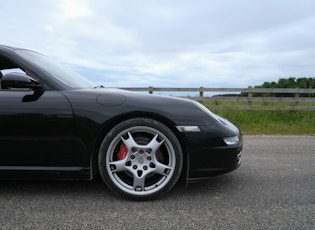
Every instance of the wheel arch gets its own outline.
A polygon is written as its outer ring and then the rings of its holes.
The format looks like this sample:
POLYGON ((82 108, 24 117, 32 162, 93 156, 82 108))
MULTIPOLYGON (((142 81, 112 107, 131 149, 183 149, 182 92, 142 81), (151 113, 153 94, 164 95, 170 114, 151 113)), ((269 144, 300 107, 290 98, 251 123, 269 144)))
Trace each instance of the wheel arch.
POLYGON ((189 155, 187 150, 186 143, 182 134, 178 130, 174 122, 162 115, 154 113, 137 111, 117 116, 104 123, 101 128, 97 134, 97 136, 93 145, 94 146, 92 151, 90 164, 91 168, 91 175, 92 177, 99 173, 98 160, 98 155, 101 144, 103 140, 110 130, 117 125, 122 122, 129 119, 136 118, 140 117, 153 119, 162 123, 168 127, 174 134, 178 140, 181 146, 183 155, 183 169, 181 173, 180 180, 186 180, 188 171, 189 159, 189 155))

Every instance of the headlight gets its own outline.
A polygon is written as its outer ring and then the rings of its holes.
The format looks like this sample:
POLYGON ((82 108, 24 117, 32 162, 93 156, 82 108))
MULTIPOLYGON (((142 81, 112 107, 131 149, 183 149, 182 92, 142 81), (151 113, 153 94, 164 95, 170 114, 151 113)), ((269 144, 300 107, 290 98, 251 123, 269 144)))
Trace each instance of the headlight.
POLYGON ((211 112, 208 108, 196 101, 194 101, 195 105, 198 107, 207 114, 213 118, 217 121, 226 126, 234 132, 237 133, 239 132, 238 128, 233 124, 229 121, 227 119, 223 118, 220 116, 211 112))
POLYGON ((196 101, 193 101, 196 106, 208 115, 214 117, 216 119, 217 119, 216 115, 213 113, 206 107, 200 103, 196 101))
POLYGON ((239 143, 239 136, 233 136, 231 137, 227 137, 223 138, 223 139, 227 145, 234 145, 239 143))

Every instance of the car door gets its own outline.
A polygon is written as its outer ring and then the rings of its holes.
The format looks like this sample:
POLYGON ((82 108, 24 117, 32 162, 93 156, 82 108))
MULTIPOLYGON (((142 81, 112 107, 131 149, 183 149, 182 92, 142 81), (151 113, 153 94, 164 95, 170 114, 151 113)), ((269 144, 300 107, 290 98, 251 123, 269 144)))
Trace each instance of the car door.
POLYGON ((57 91, 9 89, 0 89, 0 166, 14 166, 18 168, 17 166, 52 166, 56 167, 69 166, 73 165, 73 118, 71 106, 66 97, 57 91))

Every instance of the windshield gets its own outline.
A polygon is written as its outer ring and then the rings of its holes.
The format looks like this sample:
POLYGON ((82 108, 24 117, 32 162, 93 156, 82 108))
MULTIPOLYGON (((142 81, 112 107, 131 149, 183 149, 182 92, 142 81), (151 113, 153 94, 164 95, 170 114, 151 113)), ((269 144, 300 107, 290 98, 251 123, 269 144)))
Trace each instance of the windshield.
POLYGON ((27 50, 16 50, 16 53, 25 59, 34 64, 38 67, 49 73, 56 81, 71 88, 91 88, 95 86, 93 83, 76 73, 52 61, 45 56, 38 53, 27 50))

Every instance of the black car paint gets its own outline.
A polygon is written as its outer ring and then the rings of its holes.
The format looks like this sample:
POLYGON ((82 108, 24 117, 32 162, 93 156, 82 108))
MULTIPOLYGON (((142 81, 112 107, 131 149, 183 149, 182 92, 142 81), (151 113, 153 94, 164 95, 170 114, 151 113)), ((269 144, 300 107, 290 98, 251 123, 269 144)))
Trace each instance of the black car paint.
POLYGON ((28 172, 33 177, 41 176, 76 179, 81 178, 90 179, 98 172, 97 163, 97 157, 100 143, 108 131, 115 125, 125 119, 133 117, 149 117, 160 121, 168 126, 179 139, 185 154, 187 169, 187 179, 195 179, 225 173, 236 169, 239 165, 238 155, 241 151, 243 145, 242 140, 235 146, 227 146, 222 139, 224 137, 240 135, 238 130, 232 129, 222 123, 217 119, 200 110, 192 101, 178 98, 141 94, 115 89, 106 88, 86 89, 67 89, 50 78, 46 72, 16 54, 14 48, 0 46, 0 54, 16 63, 30 76, 42 84, 42 89, 32 90, 0 90, 0 178, 8 178, 9 172, 21 179, 19 172, 28 172), (179 125, 194 125, 200 127, 200 132, 179 132, 175 127, 179 125))

